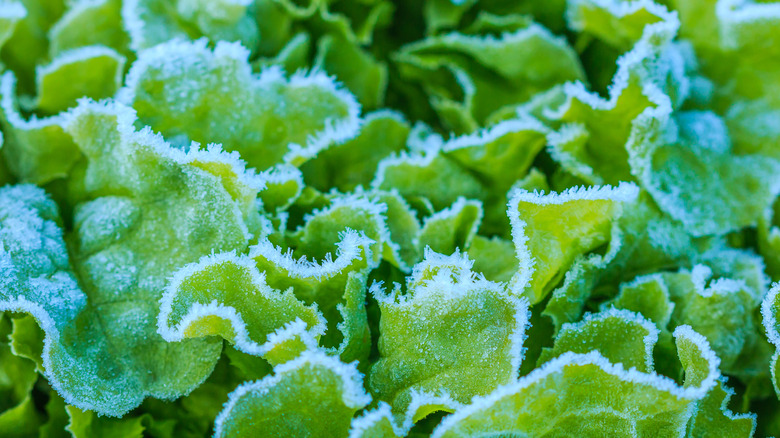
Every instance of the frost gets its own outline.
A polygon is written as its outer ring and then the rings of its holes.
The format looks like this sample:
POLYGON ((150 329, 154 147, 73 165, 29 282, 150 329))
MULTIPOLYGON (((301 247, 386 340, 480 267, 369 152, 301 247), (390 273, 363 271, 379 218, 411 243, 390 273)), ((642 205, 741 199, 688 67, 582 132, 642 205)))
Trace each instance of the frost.
MULTIPOLYGON (((415 402, 414 393, 434 394, 445 387, 452 402, 464 403, 476 395, 484 395, 501 385, 512 382, 516 379, 523 353, 523 343, 528 323, 528 304, 526 300, 511 297, 501 284, 490 282, 471 272, 472 261, 457 252, 448 257, 426 249, 424 261, 417 265, 407 281, 407 295, 400 295, 398 287, 387 295, 377 284, 370 289, 378 302, 381 313, 379 346, 380 358, 372 367, 369 376, 369 385, 381 400, 387 401, 399 415, 415 402)), ((453 406, 436 402, 419 403, 415 411, 426 408, 428 412, 440 409, 451 411, 453 406)))
POLYGON ((610 241, 613 224, 620 215, 624 203, 632 203, 638 197, 638 187, 629 183, 622 183, 617 187, 576 187, 560 193, 531 193, 521 189, 514 192, 509 203, 508 213, 512 227, 512 235, 519 264, 518 270, 510 282, 513 293, 527 295, 532 303, 541 302, 578 256, 585 254, 610 241))
POLYGON ((681 387, 672 380, 654 373, 646 373, 611 363, 596 351, 585 354, 567 352, 512 384, 506 385, 483 397, 475 397, 471 404, 444 419, 432 436, 438 438, 443 437, 498 433, 512 433, 520 435, 539 435, 551 433, 642 435, 646 434, 675 436, 683 434, 694 407, 717 383, 719 361, 704 338, 686 326, 681 326, 675 332, 678 354, 685 370, 685 382, 681 387), (543 395, 554 391, 556 397, 546 400, 543 395), (542 415, 547 421, 537 421, 542 415))
MULTIPOLYGON (((2 281, 12 285, 2 297, 2 309, 30 313, 44 331, 43 367, 50 383, 68 403, 106 415, 119 416, 138 405, 145 397, 174 398, 187 393, 200 384, 214 367, 207 357, 220 353, 221 342, 213 340, 192 340, 170 345, 155 333, 157 305, 168 276, 173 270, 214 250, 245 249, 250 236, 242 212, 242 198, 234 199, 220 177, 201 168, 221 162, 230 166, 230 158, 213 149, 209 156, 192 156, 176 150, 149 131, 133 130, 133 112, 121 105, 84 102, 66 115, 64 125, 88 163, 79 181, 73 181, 72 199, 78 199, 75 247, 69 257, 59 228, 56 208, 40 191, 29 186, 10 186, 4 189, 2 206, 10 209, 2 226, 4 265, 10 266, 2 281), (151 175, 161 175, 164 168, 178 170, 165 177, 146 179, 151 175), (106 219, 118 205, 126 214, 106 219), (142 216, 134 212, 135 205, 144 205, 142 216), (112 192, 122 195, 103 197, 112 192)), ((251 176, 233 175, 233 182, 251 181, 251 176)))
POLYGON ((161 299, 160 311, 157 322, 159 334, 168 342, 176 342, 189 338, 219 335, 235 344, 237 349, 248 354, 267 357, 271 361, 279 361, 278 357, 296 357, 295 344, 290 347, 281 344, 287 342, 300 343, 303 338, 318 337, 324 332, 325 322, 315 307, 308 307, 296 299, 291 290, 283 292, 272 289, 266 283, 264 274, 260 273, 252 259, 230 253, 203 257, 199 262, 183 267, 174 275, 161 299), (298 336, 299 340, 289 338, 298 336))
POLYGON ((214 437, 249 436, 261 434, 284 435, 291 433, 321 437, 347 435, 352 415, 371 401, 371 397, 362 389, 362 377, 353 365, 347 365, 318 351, 306 351, 298 358, 274 368, 274 374, 259 381, 245 383, 230 394, 228 402, 216 420, 214 437))
POLYGON ((342 88, 331 78, 319 71, 298 72, 287 79, 279 67, 269 67, 258 75, 253 74, 248 63, 249 51, 238 43, 218 42, 213 50, 207 47, 207 40, 201 39, 194 42, 173 40, 142 51, 128 74, 125 87, 117 98, 136 109, 141 123, 147 124, 167 137, 179 137, 201 143, 220 143, 227 151, 237 151, 250 166, 263 170, 283 162, 298 166, 331 145, 351 139, 357 134, 361 123, 359 105, 353 96, 342 88))

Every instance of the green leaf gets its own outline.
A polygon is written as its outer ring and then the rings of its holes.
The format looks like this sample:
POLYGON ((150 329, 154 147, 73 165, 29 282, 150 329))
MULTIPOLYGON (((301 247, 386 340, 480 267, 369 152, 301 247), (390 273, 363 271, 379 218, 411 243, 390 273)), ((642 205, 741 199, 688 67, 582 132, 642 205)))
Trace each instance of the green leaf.
POLYGON ((44 340, 44 334, 33 317, 29 315, 24 316, 12 319, 13 330, 9 338, 11 349, 14 355, 28 359, 35 363, 37 371, 44 372, 42 360, 44 340))
POLYGON ((676 274, 665 274, 664 278, 671 298, 675 305, 672 317, 672 326, 687 324, 706 337, 721 360, 724 372, 741 377, 756 373, 750 371, 750 367, 744 366, 753 359, 769 359, 769 353, 759 345, 765 342, 753 317, 753 313, 758 309, 758 304, 743 280, 727 278, 711 279, 712 271, 708 266, 696 265, 690 272, 682 271, 676 274))
POLYGON ((644 2, 626 3, 614 0, 601 1, 597 0, 576 0, 567 3, 567 19, 569 28, 582 34, 591 35, 622 51, 628 50, 641 38, 645 28, 659 22, 673 20, 672 16, 665 7, 653 2, 644 2))
POLYGON ((141 418, 137 417, 133 418, 118 419, 102 417, 98 417, 94 412, 82 410, 73 406, 66 406, 66 410, 70 419, 70 421, 66 429, 71 432, 74 438, 94 438, 110 436, 118 438, 143 438, 145 429, 141 422, 141 418))
POLYGON ((762 321, 767 337, 777 350, 771 359, 770 366, 770 372, 777 397, 780 398, 780 362, 778 359, 780 356, 780 323, 778 323, 780 314, 780 283, 775 283, 762 302, 761 309, 762 321))
POLYGON ((45 407, 48 420, 39 428, 39 438, 71 438, 72 436, 66 429, 70 420, 64 400, 53 391, 49 391, 50 397, 45 407))
POLYGON ((214 149, 185 153, 173 149, 158 136, 132 129, 132 113, 124 106, 84 102, 68 115, 66 127, 85 157, 83 169, 70 180, 71 198, 77 202, 69 255, 60 230, 56 205, 39 190, 29 186, 9 186, 2 190, 2 203, 4 259, 14 268, 1 277, 5 285, 0 296, 0 308, 32 314, 45 333, 43 368, 50 383, 68 403, 106 415, 120 416, 148 397, 175 398, 187 393, 203 381, 213 367, 204 351, 218 352, 222 347, 219 339, 191 340, 170 345, 156 334, 157 302, 169 277, 174 270, 213 251, 244 250, 251 236, 247 226, 255 198, 241 195, 260 188, 252 175, 246 173, 238 159, 214 149))
POLYGON ((452 254, 459 250, 468 250, 475 237, 483 215, 482 204, 478 201, 469 201, 464 198, 460 198, 449 207, 425 218, 419 236, 419 246, 421 251, 427 248, 435 252, 446 255, 452 254))
POLYGON ((356 97, 365 109, 375 109, 383 107, 388 80, 388 73, 386 64, 375 59, 369 52, 345 38, 330 34, 324 36, 318 41, 317 54, 313 64, 339 79, 356 97))
POLYGON ((7 411, 14 408, 24 403, 26 399, 30 398, 30 393, 38 377, 35 368, 34 362, 14 354, 9 344, 0 341, 0 396, 0 413, 5 416, 7 411))
MULTIPOLYGON (((248 354, 266 357, 270 360, 296 357, 302 342, 293 338, 308 336, 318 337, 324 332, 325 322, 315 306, 306 306, 295 298, 291 290, 281 292, 268 286, 264 274, 259 272, 253 260, 246 256, 238 256, 232 253, 204 256, 200 261, 183 267, 175 273, 162 297, 158 322, 158 332, 167 342, 177 342, 190 338, 200 338, 218 335, 235 344, 236 348, 248 354)), ((216 364, 220 352, 205 348, 201 355, 201 360, 211 359, 216 364)))
POLYGON ((21 2, 26 13, 22 15, 20 9, 12 3, 8 6, 4 5, 2 9, 8 9, 11 20, 17 20, 9 38, 5 42, 0 53, 0 61, 20 78, 20 87, 23 93, 32 95, 35 84, 35 71, 37 64, 43 60, 48 55, 49 42, 47 38, 48 31, 59 18, 65 10, 65 2, 61 0, 25 0, 21 2))
POLYGON ((311 160, 305 163, 302 168, 306 182, 319 190, 326 191, 333 187, 343 191, 353 190, 358 186, 368 187, 377 172, 377 167, 381 160, 404 149, 410 128, 408 124, 400 114, 389 110, 381 110, 366 114, 364 121, 357 136, 353 139, 324 150, 311 160))
POLYGON ((399 245, 398 255, 403 262, 403 265, 399 263, 398 266, 410 267, 417 263, 421 257, 421 251, 419 250, 420 224, 417 219, 416 213, 412 209, 410 205, 401 197, 397 190, 394 189, 390 191, 373 191, 372 196, 379 202, 387 206, 386 219, 388 229, 391 241, 399 245))
POLYGON ((113 97, 122 84, 125 62, 125 58, 114 50, 104 46, 86 46, 74 50, 63 52, 50 63, 37 69, 37 98, 34 104, 38 111, 47 114, 56 114, 76 105, 76 100, 85 96, 96 100, 113 97))
POLYGON ((756 414, 736 414, 727 408, 729 400, 734 394, 733 390, 725 385, 725 378, 721 378, 718 383, 698 405, 696 413, 689 426, 689 436, 693 438, 702 438, 714 435, 731 438, 750 437, 754 436, 756 425, 756 414))
MULTIPOLYGON (((271 287, 281 290, 292 288, 296 297, 308 305, 315 303, 324 315, 329 328, 322 340, 323 346, 336 348, 343 342, 343 335, 338 329, 337 325, 342 316, 339 307, 343 300, 350 274, 365 272, 369 266, 373 266, 371 247, 376 243, 362 234, 347 228, 346 232, 340 233, 341 239, 335 242, 330 242, 331 246, 321 262, 309 261, 306 257, 294 258, 291 252, 275 246, 267 241, 262 241, 250 248, 249 256, 254 260, 260 272, 265 272, 266 280, 271 287)), ((325 246, 328 242, 323 241, 321 245, 325 246)))
POLYGON ((747 226, 754 225, 765 210, 770 207, 780 190, 780 161, 759 155, 734 155, 731 151, 731 146, 726 127, 721 119, 711 112, 679 112, 669 126, 664 126, 649 118, 635 123, 634 139, 627 146, 632 157, 632 167, 643 185, 653 197, 661 209, 684 225, 692 235, 722 234, 747 226), (707 187, 706 193, 695 188, 702 184, 707 187), (678 137, 667 138, 674 132, 679 132, 678 137))
POLYGON ((489 33, 481 35, 466 35, 456 32, 431 37, 405 46, 394 55, 402 76, 406 80, 420 83, 445 124, 459 132, 467 132, 483 122, 493 112, 506 105, 524 102, 537 93, 558 84, 583 78, 582 68, 574 52, 564 40, 555 36, 542 26, 534 23, 512 32, 507 32, 497 37, 489 33), (464 120, 458 123, 457 118, 464 120), (453 110, 455 114, 448 115, 453 110))
POLYGON ((533 304, 543 300, 578 257, 610 242, 613 224, 620 215, 624 203, 631 203, 637 198, 638 188, 632 184, 623 183, 616 187, 574 188, 561 193, 552 192, 547 195, 527 192, 521 189, 514 192, 510 200, 508 213, 512 227, 512 233, 518 259, 520 263, 519 268, 510 283, 514 293, 527 295, 533 304))
POLYGON ((716 384, 719 377, 718 360, 703 337, 683 325, 675 331, 678 354, 686 372, 684 386, 679 386, 671 379, 652 373, 646 373, 612 364, 597 352, 582 354, 568 352, 562 355, 510 385, 500 388, 488 396, 475 398, 470 405, 443 420, 432 436, 438 438, 506 433, 524 436, 534 436, 554 433, 558 434, 628 436, 681 436, 697 402, 703 399, 716 384))
POLYGON ((201 143, 221 143, 226 150, 239 152, 248 165, 261 170, 283 162, 298 166, 332 144, 347 141, 358 133, 360 107, 354 97, 321 72, 300 72, 287 79, 278 67, 268 68, 258 75, 252 73, 248 61, 249 51, 237 43, 218 42, 213 50, 207 47, 207 40, 201 39, 195 42, 171 41, 140 52, 127 77, 126 85, 117 98, 138 111, 139 121, 186 147, 192 140, 201 143), (205 116, 211 123, 201 123, 205 116), (238 119, 230 115, 242 114, 238 119))
POLYGON ((371 397, 362 390, 361 376, 353 365, 347 365, 318 351, 306 351, 298 358, 276 367, 273 375, 258 381, 245 383, 231 393, 225 407, 216 420, 214 437, 247 436, 284 436, 288 435, 318 437, 346 436, 352 416, 371 401, 371 397))
POLYGON ((350 429, 349 438, 401 438, 407 435, 405 430, 401 427, 397 425, 394 417, 391 411, 390 405, 384 402, 379 402, 378 407, 370 411, 366 411, 359 417, 353 418, 350 429))
POLYGON ((455 203, 460 197, 481 200, 485 210, 484 233, 508 234, 506 215, 507 192, 515 182, 525 176, 533 160, 544 145, 547 128, 539 122, 530 118, 503 121, 477 133, 454 137, 443 143, 436 135, 420 139, 420 144, 412 147, 418 140, 410 137, 410 153, 403 152, 380 161, 372 187, 385 190, 395 189, 408 200, 424 197, 430 201, 434 209, 441 210, 455 203))
POLYGON ((389 402, 397 415, 408 410, 407 421, 415 421, 434 411, 443 409, 451 412, 458 404, 468 402, 473 396, 486 394, 501 385, 515 381, 522 358, 522 345, 528 323, 528 301, 510 297, 503 285, 485 280, 471 272, 472 262, 457 252, 449 257, 426 250, 424 261, 415 266, 413 273, 407 280, 407 294, 401 295, 398 287, 388 295, 375 285, 371 290, 381 310, 379 347, 380 359, 372 366, 369 376, 369 386, 380 399, 389 402))
POLYGON ((517 270, 517 260, 515 254, 515 248, 512 242, 495 236, 489 239, 479 235, 475 235, 467 251, 468 257, 474 261, 474 271, 484 275, 488 280, 498 282, 509 282, 517 270))
POLYGON ((77 1, 70 3, 68 8, 56 23, 49 29, 49 54, 53 58, 66 51, 88 46, 101 45, 109 47, 127 57, 129 53, 129 37, 122 25, 121 7, 123 3, 119 0, 91 0, 89 1, 77 1))
POLYGON ((249 2, 238 0, 205 1, 201 0, 178 0, 170 4, 162 0, 133 0, 122 6, 122 20, 130 39, 130 47, 136 52, 173 39, 193 39, 203 36, 215 41, 238 41, 246 47, 253 48, 257 46, 259 38, 257 24, 248 12, 249 2))
POLYGON ((602 304, 602 309, 613 307, 619 309, 625 309, 642 315, 655 323, 660 330, 666 328, 670 321, 675 305, 671 300, 667 285, 661 275, 652 274, 645 276, 637 277, 629 283, 621 284, 619 294, 613 299, 602 304))
POLYGON ((80 152, 73 140, 62 127, 63 119, 61 115, 40 119, 24 120, 16 96, 16 76, 9 70, 2 77, 0 84, 0 115, 4 136, 3 154, 10 172, 22 181, 43 184, 66 176, 80 157, 80 152))
POLYGON ((293 166, 285 164, 283 164, 272 167, 259 175, 265 181, 265 189, 259 193, 259 198, 262 202, 262 207, 265 212, 272 213, 277 213, 285 210, 289 208, 301 194, 304 188, 303 176, 300 170, 293 166))
POLYGON ((643 373, 649 373, 653 371, 653 349, 658 339, 659 331, 654 324, 646 319, 640 314, 624 310, 611 309, 595 314, 586 314, 582 321, 575 324, 564 324, 556 337, 554 347, 543 351, 539 361, 540 365, 568 352, 583 354, 593 351, 597 351, 612 364, 622 364, 624 368, 629 369, 633 368, 643 373))
POLYGON ((32 397, 28 396, 20 403, 12 408, 0 413, 0 428, 6 437, 13 438, 34 438, 38 436, 38 430, 40 425, 43 421, 42 415, 36 410, 32 397))
POLYGON ((0 50, 7 40, 12 36, 19 21, 25 18, 28 13, 20 1, 12 0, 5 0, 2 5, 0 16, 0 50))

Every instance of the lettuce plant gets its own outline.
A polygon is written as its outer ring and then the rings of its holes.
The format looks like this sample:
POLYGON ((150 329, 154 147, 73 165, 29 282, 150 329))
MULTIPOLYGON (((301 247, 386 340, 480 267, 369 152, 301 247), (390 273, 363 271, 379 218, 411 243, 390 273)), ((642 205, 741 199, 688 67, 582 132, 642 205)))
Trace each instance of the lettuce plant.
POLYGON ((297 0, 0 0, 0 437, 335 437, 364 438, 512 436, 747 437, 780 435, 780 3, 748 0, 297 0))

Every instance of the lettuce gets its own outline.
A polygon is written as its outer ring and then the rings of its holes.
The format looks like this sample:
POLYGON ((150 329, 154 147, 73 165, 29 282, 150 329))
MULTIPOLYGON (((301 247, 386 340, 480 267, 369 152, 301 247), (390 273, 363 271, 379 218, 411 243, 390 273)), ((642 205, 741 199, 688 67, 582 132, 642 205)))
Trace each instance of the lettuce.
POLYGON ((780 435, 780 41, 780 7, 776 2, 744 0, 398 0, 0 0, 0 436, 28 438, 293 436, 371 438, 490 436, 743 437, 780 435))

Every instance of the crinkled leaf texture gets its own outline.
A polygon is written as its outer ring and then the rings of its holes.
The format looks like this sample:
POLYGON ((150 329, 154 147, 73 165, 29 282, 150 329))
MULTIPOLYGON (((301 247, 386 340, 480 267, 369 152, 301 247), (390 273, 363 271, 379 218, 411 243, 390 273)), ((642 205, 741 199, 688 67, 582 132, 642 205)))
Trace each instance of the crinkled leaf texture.
MULTIPOLYGON (((285 357, 296 357, 307 338, 321 335, 325 327, 325 322, 315 306, 309 307, 298 300, 289 289, 285 292, 276 291, 267 285, 264 274, 259 272, 253 260, 246 256, 237 256, 231 252, 203 257, 199 262, 184 267, 175 274, 161 300, 161 309, 158 318, 158 331, 168 342, 176 342, 188 338, 195 338, 218 335, 234 343, 239 350, 252 355, 265 356, 272 361, 283 361, 285 357)), ((216 362, 220 354, 216 354, 212 359, 216 362)))
POLYGON ((220 143, 227 151, 238 151, 249 165, 262 170, 279 163, 301 164, 332 144, 346 141, 357 135, 360 125, 360 106, 352 95, 343 89, 331 78, 319 71, 299 72, 286 79, 280 67, 269 67, 258 75, 252 73, 248 60, 249 51, 238 43, 218 42, 212 50, 204 38, 193 42, 173 40, 140 52, 128 73, 125 88, 120 91, 117 99, 137 109, 140 124, 147 125, 183 147, 194 141, 201 143, 220 143))
POLYGON ((213 251, 244 250, 251 236, 250 226, 258 221, 251 207, 261 184, 234 156, 220 152, 218 148, 187 153, 176 150, 148 130, 135 131, 133 111, 121 105, 84 102, 67 115, 64 126, 85 158, 80 171, 69 178, 70 196, 75 205, 74 228, 67 251, 56 206, 41 190, 30 186, 8 186, 2 189, 2 248, 0 255, 3 267, 1 309, 30 313, 44 330, 43 368, 50 383, 68 403, 106 415, 119 416, 138 405, 145 397, 176 398, 196 388, 210 373, 214 364, 208 359, 221 350, 220 339, 199 339, 170 344, 156 334, 157 303, 172 271, 213 251))
POLYGON ((347 365, 319 350, 305 352, 295 359, 274 368, 274 373, 259 381, 245 383, 231 393, 223 411, 217 416, 214 437, 251 436, 302 436, 327 438, 347 435, 353 415, 372 400, 362 387, 362 377, 353 364, 347 365))
MULTIPOLYGON (((367 272, 378 264, 385 249, 388 256, 394 254, 383 214, 384 205, 373 202, 363 195, 352 195, 333 199, 330 205, 307 216, 305 223, 291 239, 291 245, 284 249, 265 238, 249 248, 248 255, 237 255, 231 252, 207 256, 198 262, 184 267, 175 274, 163 297, 157 328, 163 337, 170 341, 219 335, 234 343, 237 349, 251 355, 261 356, 273 363, 281 363, 296 357, 300 352, 309 348, 324 334, 322 345, 336 350, 344 361, 364 359, 368 356, 368 329, 365 308, 367 272)), ((215 363, 220 355, 203 351, 202 356, 215 363)))
POLYGON ((477 395, 485 395, 497 387, 516 380, 523 353, 522 346, 529 320, 528 300, 512 297, 502 284, 491 282, 472 272, 472 262, 458 251, 448 257, 426 249, 424 260, 416 266, 407 281, 407 294, 401 294, 398 284, 393 292, 386 294, 377 286, 371 288, 381 311, 379 347, 380 359, 372 366, 369 376, 369 386, 376 395, 390 404, 397 415, 405 414, 405 427, 436 410, 451 411, 477 395))
POLYGON ((470 405, 445 418, 434 432, 433 437, 452 437, 511 433, 523 436, 554 434, 629 436, 681 436, 697 403, 717 384, 719 361, 705 339, 685 325, 675 330, 678 354, 685 370, 685 382, 681 387, 669 378, 612 363, 597 351, 582 353, 567 352, 520 379, 517 383, 501 387, 486 397, 476 397, 470 405))
POLYGON ((457 202, 460 197, 482 201, 484 212, 483 232, 502 234, 507 234, 506 213, 506 194, 515 183, 526 175, 535 157, 544 146, 549 129, 537 120, 527 117, 503 121, 471 134, 454 137, 445 142, 436 135, 428 136, 418 142, 411 134, 408 143, 412 152, 404 151, 386 158, 379 163, 375 178, 371 184, 374 189, 395 190, 411 203, 428 201, 435 210, 442 210, 457 202))
POLYGON ((623 204, 635 201, 640 191, 634 184, 622 183, 616 187, 576 187, 560 193, 532 193, 519 189, 512 194, 508 210, 519 267, 510 284, 514 293, 527 295, 533 304, 542 301, 571 266, 577 258, 609 242, 613 232, 613 226, 621 215, 623 204))
POLYGON ((780 283, 775 283, 770 291, 763 300, 761 309, 764 327, 768 338, 777 350, 771 359, 770 370, 776 394, 780 399, 780 360, 780 324, 780 291, 780 283))

